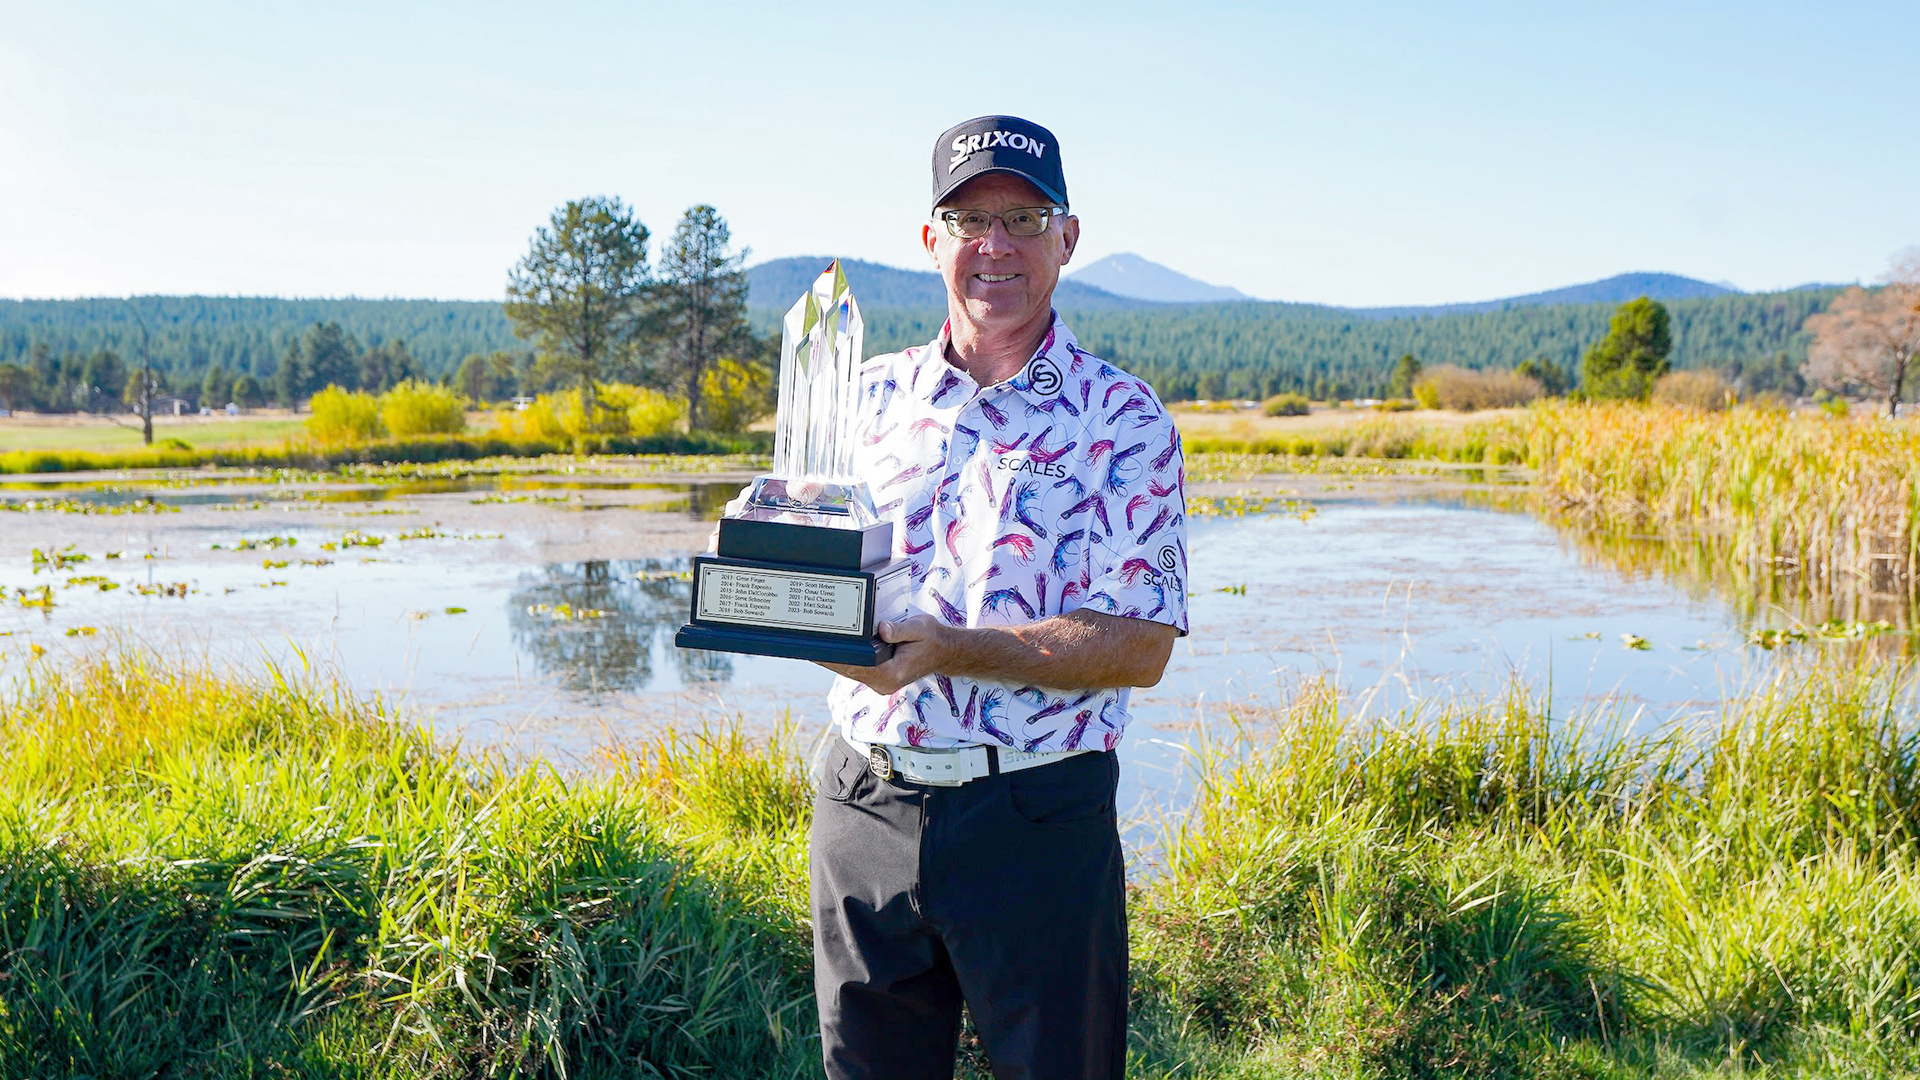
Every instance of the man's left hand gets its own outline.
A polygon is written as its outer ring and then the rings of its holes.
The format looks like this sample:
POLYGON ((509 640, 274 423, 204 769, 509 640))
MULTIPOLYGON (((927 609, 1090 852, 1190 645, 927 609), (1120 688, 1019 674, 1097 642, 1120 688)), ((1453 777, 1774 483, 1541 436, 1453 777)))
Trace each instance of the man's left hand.
POLYGON ((883 621, 876 628, 879 638, 896 646, 894 657, 877 666, 853 666, 822 662, 820 666, 865 685, 877 693, 888 695, 928 675, 940 672, 952 648, 955 631, 931 615, 919 614, 897 621, 883 621))

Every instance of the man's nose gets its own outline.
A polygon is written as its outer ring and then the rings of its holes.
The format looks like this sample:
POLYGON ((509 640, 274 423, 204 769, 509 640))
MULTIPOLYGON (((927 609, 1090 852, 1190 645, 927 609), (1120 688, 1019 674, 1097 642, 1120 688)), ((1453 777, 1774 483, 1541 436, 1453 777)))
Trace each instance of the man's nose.
POLYGON ((1013 237, 999 217, 990 218, 988 231, 979 238, 979 250, 984 254, 994 254, 1012 249, 1013 237))

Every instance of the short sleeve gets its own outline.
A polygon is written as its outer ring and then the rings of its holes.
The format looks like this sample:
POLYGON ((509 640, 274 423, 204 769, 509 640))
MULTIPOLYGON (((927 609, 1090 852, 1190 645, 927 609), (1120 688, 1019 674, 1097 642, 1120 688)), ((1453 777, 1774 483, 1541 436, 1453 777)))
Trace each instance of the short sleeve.
POLYGON ((1104 469, 1105 521, 1089 522, 1089 531, 1097 538, 1090 551, 1092 577, 1081 608, 1172 625, 1184 636, 1188 630, 1184 484, 1184 466, 1179 431, 1163 411, 1154 421, 1115 434, 1112 456, 1104 469))

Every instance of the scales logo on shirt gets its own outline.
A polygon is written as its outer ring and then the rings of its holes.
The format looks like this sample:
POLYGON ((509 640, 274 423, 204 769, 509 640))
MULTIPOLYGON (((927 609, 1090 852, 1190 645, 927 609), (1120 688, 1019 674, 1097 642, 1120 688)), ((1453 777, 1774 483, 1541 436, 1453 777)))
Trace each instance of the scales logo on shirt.
POLYGON ((1058 367, 1054 362, 1046 358, 1040 358, 1033 361, 1030 367, 1029 384, 1033 391, 1041 395, 1051 395, 1059 391, 1062 381, 1062 376, 1058 367))
POLYGON ((1031 139, 1023 133, 994 130, 976 134, 956 136, 951 145, 954 155, 949 162, 949 173, 954 171, 974 154, 983 150, 1004 146, 1010 149, 1027 151, 1037 158, 1043 158, 1047 144, 1031 139))
POLYGON ((1068 469, 1065 463, 1060 461, 1041 461, 1033 459, 1028 453, 1014 452, 1001 455, 996 460, 995 467, 1002 471, 1029 474, 1033 476, 1062 479, 1068 476, 1068 469))
POLYGON ((1033 386, 1034 394, 1058 394, 1060 390, 1060 365, 1043 356, 1036 359, 1027 371, 1027 386, 1033 386))

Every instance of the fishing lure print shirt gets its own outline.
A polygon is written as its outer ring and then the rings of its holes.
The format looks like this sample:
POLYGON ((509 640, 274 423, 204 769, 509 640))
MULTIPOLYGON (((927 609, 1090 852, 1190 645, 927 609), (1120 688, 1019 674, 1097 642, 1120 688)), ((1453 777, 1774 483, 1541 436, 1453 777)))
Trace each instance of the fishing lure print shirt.
MULTIPOLYGON (((945 360, 949 328, 927 346, 873 358, 863 366, 855 471, 868 483, 882 517, 894 523, 894 555, 910 561, 912 583, 902 609, 875 613, 886 620, 926 613, 958 627, 1012 626, 1082 609, 1160 622, 1187 633, 1184 474, 1180 435, 1150 386, 1081 349, 1056 313, 1050 332, 1022 371, 1003 383, 982 387, 945 360)), ((935 675, 885 696, 842 676, 828 697, 835 719, 852 738, 865 742, 938 748, 987 743, 1033 752, 1115 748, 1128 722, 1128 689, 1070 690, 935 675)))

